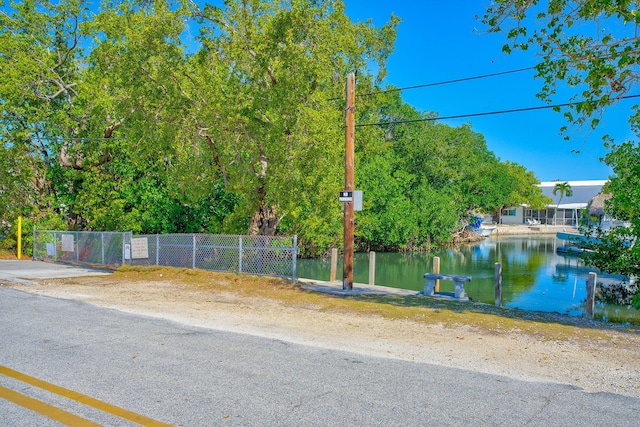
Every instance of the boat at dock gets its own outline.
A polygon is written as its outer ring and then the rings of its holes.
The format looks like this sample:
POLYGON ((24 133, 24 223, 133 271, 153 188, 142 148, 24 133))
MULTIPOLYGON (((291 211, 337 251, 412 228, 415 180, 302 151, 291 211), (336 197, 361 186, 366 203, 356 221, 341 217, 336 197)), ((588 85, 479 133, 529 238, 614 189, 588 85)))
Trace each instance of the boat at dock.
POLYGON ((493 233, 497 229, 497 225, 493 224, 484 224, 482 218, 476 218, 475 221, 469 224, 470 229, 475 233, 483 237, 487 237, 493 233))
POLYGON ((592 237, 583 235, 578 233, 562 232, 557 232, 556 237, 561 240, 567 241, 577 246, 588 246, 588 245, 600 243, 599 239, 592 237))
POLYGON ((555 237, 568 243, 567 244, 561 245, 556 248, 556 252, 561 255, 572 256, 581 256, 590 245, 600 243, 599 239, 577 233, 563 232, 557 232, 555 237))
POLYGON ((568 245, 561 245, 556 248, 556 252, 560 255, 573 256, 579 256, 583 254, 585 250, 576 246, 568 245))
POLYGON ((487 225, 483 224, 479 227, 473 229, 476 233, 484 237, 486 237, 490 235, 497 229, 497 225, 487 225))

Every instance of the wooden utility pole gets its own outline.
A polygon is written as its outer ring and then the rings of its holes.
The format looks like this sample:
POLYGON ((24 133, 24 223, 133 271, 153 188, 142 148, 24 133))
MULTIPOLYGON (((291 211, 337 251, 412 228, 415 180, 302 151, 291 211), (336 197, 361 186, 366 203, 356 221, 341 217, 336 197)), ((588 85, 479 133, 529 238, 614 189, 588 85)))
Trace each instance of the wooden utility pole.
MULTIPOLYGON (((355 129, 355 74, 351 73, 347 76, 346 89, 346 126, 345 141, 346 145, 345 154, 345 191, 353 193, 354 187, 354 151, 355 129)), ((348 290, 352 290, 353 286, 354 238, 354 205, 353 200, 344 203, 344 225, 343 278, 343 289, 348 290)))

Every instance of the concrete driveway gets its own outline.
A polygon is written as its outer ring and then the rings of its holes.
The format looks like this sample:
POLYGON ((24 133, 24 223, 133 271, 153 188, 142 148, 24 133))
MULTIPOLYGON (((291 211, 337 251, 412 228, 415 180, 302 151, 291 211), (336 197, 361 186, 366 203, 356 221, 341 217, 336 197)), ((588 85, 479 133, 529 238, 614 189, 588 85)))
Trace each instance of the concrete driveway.
POLYGON ((29 284, 34 283, 28 279, 62 278, 69 277, 108 275, 112 274, 111 270, 95 268, 86 266, 79 266, 53 263, 49 262, 16 260, 0 260, 0 280, 3 280, 25 284, 29 284))

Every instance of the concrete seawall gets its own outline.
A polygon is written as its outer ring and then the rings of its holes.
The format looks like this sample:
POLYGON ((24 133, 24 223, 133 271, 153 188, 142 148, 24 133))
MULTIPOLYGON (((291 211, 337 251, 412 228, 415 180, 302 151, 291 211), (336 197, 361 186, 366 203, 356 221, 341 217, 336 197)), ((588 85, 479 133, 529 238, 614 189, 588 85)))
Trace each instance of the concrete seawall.
POLYGON ((499 235, 522 235, 545 234, 553 235, 559 232, 571 232, 578 233, 577 227, 566 225, 512 225, 498 224, 496 231, 492 232, 492 236, 499 235))

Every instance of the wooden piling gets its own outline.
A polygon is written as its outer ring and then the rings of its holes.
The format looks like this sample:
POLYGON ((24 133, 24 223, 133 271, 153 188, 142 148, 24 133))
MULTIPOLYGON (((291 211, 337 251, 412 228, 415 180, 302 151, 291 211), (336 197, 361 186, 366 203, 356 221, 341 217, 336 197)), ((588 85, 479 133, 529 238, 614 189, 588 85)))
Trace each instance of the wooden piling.
POLYGON ((495 292, 495 305, 500 307, 502 304, 502 267, 501 263, 496 262, 494 265, 495 292))
POLYGON ((585 316, 590 319, 594 318, 595 295, 595 291, 597 279, 597 274, 591 271, 587 280, 587 287, 586 291, 587 295, 585 309, 585 316))
POLYGON ((369 254, 369 285, 375 285, 375 271, 376 255, 374 251, 370 251, 369 254))
MULTIPOLYGON (((434 257, 433 260, 433 269, 432 273, 436 274, 440 274, 440 257, 434 257)), ((439 292, 440 290, 440 280, 436 280, 435 283, 435 292, 439 292)))
POLYGON ((332 248, 334 249, 331 249, 331 264, 330 277, 330 281, 334 281, 336 280, 337 270, 337 262, 338 252, 336 248, 332 248))

